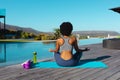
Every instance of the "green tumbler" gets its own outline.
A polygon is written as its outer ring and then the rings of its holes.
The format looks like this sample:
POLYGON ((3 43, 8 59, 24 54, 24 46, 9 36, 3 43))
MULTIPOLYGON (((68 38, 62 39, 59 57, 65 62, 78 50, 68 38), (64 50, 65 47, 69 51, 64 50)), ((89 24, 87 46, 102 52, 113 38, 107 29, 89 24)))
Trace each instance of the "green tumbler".
POLYGON ((33 52, 33 63, 37 63, 37 52, 33 52))

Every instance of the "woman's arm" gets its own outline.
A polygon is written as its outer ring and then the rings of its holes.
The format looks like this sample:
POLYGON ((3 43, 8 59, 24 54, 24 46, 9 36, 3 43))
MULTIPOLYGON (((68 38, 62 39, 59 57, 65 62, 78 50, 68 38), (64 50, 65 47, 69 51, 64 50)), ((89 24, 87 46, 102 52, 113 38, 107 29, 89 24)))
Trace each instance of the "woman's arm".
POLYGON ((54 49, 49 49, 50 52, 56 52, 54 53, 59 52, 60 45, 59 44, 59 40, 57 40, 56 43, 56 48, 54 49))
POLYGON ((75 40, 73 45, 76 51, 77 52, 81 52, 91 50, 89 48, 81 49, 80 50, 77 43, 77 39, 75 37, 74 40, 75 40))

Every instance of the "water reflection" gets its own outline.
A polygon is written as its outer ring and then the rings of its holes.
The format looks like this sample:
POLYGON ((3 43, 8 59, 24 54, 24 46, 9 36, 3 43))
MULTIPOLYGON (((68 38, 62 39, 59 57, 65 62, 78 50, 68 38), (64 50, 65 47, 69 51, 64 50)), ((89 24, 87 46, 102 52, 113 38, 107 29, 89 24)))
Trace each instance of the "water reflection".
MULTIPOLYGON (((13 49, 15 49, 15 46, 19 48, 23 47, 23 49, 26 44, 23 42, 22 43, 16 43, 16 42, 13 42, 13 43, 0 43, 0 63, 5 63, 7 61, 7 58, 6 57, 10 57, 6 55, 7 54, 7 52, 10 52, 5 49, 14 47, 13 49), (7 47, 6 47, 7 44, 7 47), (7 52, 6 51, 7 51, 7 52)), ((12 54, 11 54, 12 55, 12 54)))
POLYGON ((51 48, 54 48, 54 42, 50 43, 52 42, 48 43, 47 41, 47 43, 37 42, 5 42, 5 43, 3 42, 1 43, 0 44, 0 66, 4 66, 13 64, 22 63, 27 60, 29 59, 32 60, 33 56, 33 52, 37 52, 37 59, 40 60, 49 58, 53 57, 53 54, 48 51, 50 47, 51 48))
POLYGON ((6 62, 6 43, 2 43, 4 44, 0 44, 0 63, 2 63, 6 62))

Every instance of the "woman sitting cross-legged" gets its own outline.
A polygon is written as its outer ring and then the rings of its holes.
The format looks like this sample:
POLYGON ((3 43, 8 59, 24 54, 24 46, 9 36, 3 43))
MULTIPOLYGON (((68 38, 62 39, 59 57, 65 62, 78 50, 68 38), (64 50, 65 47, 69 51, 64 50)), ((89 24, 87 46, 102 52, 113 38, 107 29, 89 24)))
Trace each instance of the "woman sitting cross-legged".
POLYGON ((84 51, 88 51, 89 49, 90 48, 80 49, 78 48, 77 41, 76 37, 72 36, 71 35, 73 28, 72 24, 69 22, 63 22, 60 26, 60 32, 62 35, 58 40, 57 38, 56 44, 56 48, 55 49, 51 49, 48 51, 53 52, 54 52, 54 56, 57 64, 61 66, 74 66, 78 64, 82 55, 83 50, 84 51), (73 54, 73 49, 75 49, 76 53, 73 54))

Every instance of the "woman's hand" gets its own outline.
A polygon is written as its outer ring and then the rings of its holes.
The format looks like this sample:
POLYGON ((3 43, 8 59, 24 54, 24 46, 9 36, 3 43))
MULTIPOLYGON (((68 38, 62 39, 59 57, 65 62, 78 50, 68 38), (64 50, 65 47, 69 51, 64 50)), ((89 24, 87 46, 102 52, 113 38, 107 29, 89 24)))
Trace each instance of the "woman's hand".
POLYGON ((85 48, 84 52, 85 51, 89 51, 91 49, 89 48, 85 48))
POLYGON ((91 49, 87 48, 83 48, 85 49, 79 49, 79 52, 89 51, 91 49))
POLYGON ((53 52, 53 50, 51 49, 49 49, 49 52, 53 52))
POLYGON ((52 52, 56 53, 58 51, 55 49, 49 49, 49 52, 52 52))

